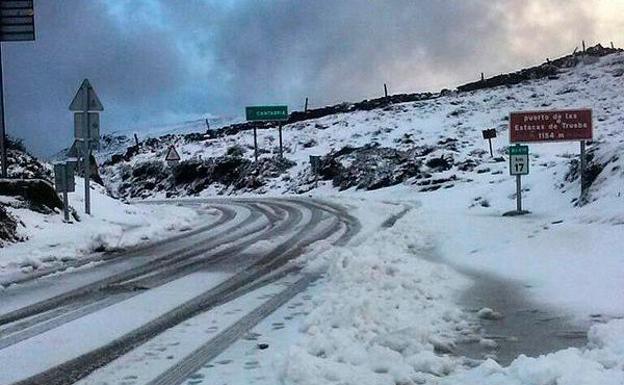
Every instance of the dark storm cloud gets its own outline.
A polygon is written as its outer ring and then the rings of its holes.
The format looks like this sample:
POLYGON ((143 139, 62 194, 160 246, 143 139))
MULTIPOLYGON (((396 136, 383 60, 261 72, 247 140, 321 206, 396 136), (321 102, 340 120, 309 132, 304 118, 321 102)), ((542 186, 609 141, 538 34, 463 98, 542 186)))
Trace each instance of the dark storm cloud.
POLYGON ((546 56, 562 54, 572 50, 581 38, 591 39, 595 22, 591 7, 584 1, 543 0, 463 1, 367 0, 263 1, 223 0, 37 0, 36 4, 37 24, 37 43, 4 44, 8 124, 9 134, 23 137, 36 152, 50 152, 71 143, 71 115, 66 108, 82 78, 88 77, 97 89, 106 109, 102 115, 103 131, 138 126, 200 114, 240 114, 244 105, 252 103, 286 102, 295 110, 307 95, 314 105, 379 96, 385 81, 393 92, 409 92, 439 89, 476 78, 479 72, 501 72, 542 61, 546 56))

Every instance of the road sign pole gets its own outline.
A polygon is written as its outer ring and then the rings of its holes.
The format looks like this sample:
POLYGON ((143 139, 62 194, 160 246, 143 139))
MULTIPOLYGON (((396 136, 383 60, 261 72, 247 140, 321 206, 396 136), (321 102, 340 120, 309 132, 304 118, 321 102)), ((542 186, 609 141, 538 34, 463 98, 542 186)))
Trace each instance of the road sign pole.
POLYGON ((257 136, 257 129, 255 126, 253 130, 254 132, 254 151, 255 163, 257 166, 258 160, 258 155, 257 136))
MULTIPOLYGON (((69 222, 69 211, 68 204, 69 206, 68 199, 68 193, 67 191, 63 191, 63 195, 64 211, 64 218, 65 222, 69 222)), ((67 179, 66 177, 66 181, 67 183, 67 179)))
POLYGON ((522 194, 521 179, 521 175, 516 175, 516 185, 517 207, 517 211, 519 214, 522 213, 522 194))
POLYGON ((90 194, 90 151, 89 146, 90 134, 90 130, 88 108, 88 102, 85 104, 83 121, 86 123, 84 129, 85 129, 84 148, 83 157, 84 155, 84 173, 85 195, 85 213, 91 215, 90 194))
POLYGON ((580 142, 580 172, 581 194, 581 198, 584 196, 586 188, 585 172, 586 168, 586 158, 585 154, 586 150, 586 143, 583 139, 580 142))
POLYGON ((491 138, 488 138, 489 144, 489 148, 491 157, 493 157, 492 143, 491 138))
POLYGON ((63 196, 64 214, 64 218, 65 222, 69 222, 69 212, 68 191, 70 182, 69 177, 70 168, 68 167, 68 163, 65 163, 63 170, 64 184, 65 188, 63 190, 63 196))
POLYGON ((279 127, 279 154, 280 158, 283 158, 283 152, 282 135, 282 124, 280 120, 279 127))
POLYGON ((8 168, 7 159, 7 143, 5 125, 4 100, 3 77, 2 54, 2 44, 0 41, 0 138, 1 166, 1 176, 4 178, 8 177, 7 172, 8 168))

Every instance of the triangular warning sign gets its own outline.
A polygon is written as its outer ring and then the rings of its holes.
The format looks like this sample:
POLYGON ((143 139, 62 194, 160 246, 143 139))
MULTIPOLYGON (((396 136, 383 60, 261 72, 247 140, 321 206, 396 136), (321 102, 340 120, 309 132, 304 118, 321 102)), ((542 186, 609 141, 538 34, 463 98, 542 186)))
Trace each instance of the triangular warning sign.
POLYGON ((67 152, 67 157, 74 158, 78 158, 81 156, 82 150, 80 144, 76 141, 75 140, 70 148, 67 152))
POLYGON ((178 161, 181 159, 179 154, 175 148, 174 146, 170 146, 167 152, 165 159, 165 161, 178 161))
POLYGON ((95 91, 87 79, 85 79, 82 83, 79 89, 73 99, 69 107, 69 111, 103 111, 103 107, 95 91))

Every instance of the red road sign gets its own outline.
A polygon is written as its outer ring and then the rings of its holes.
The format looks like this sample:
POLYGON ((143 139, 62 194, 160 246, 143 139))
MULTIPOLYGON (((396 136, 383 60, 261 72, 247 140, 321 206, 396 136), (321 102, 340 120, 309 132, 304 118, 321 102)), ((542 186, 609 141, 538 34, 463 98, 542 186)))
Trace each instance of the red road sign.
POLYGON ((579 110, 562 110, 517 112, 510 113, 510 143, 527 142, 543 142, 566 141, 592 140, 592 109, 581 109, 579 110))

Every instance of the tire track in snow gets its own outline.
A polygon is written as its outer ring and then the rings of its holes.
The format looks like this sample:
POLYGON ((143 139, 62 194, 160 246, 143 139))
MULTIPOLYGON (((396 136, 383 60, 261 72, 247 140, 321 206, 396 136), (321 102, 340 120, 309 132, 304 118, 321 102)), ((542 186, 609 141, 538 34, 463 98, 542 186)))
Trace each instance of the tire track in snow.
POLYGON ((298 200, 286 200, 292 203, 312 210, 312 219, 285 242, 276 247, 269 255, 254 262, 239 273, 199 296, 181 305, 162 316, 102 347, 22 381, 16 384, 70 384, 85 376, 100 367, 105 365, 164 331, 195 315, 208 310, 220 303, 227 294, 235 297, 243 294, 243 289, 272 271, 277 269, 302 252, 311 242, 334 233, 343 227, 346 231, 335 243, 345 242, 358 228, 359 224, 345 213, 333 207, 329 207, 318 203, 302 203, 298 200), (320 232, 306 241, 306 234, 314 228, 321 220, 324 213, 329 213, 339 217, 328 230, 320 232))
MULTIPOLYGON (((177 250, 159 258, 145 265, 140 266, 89 284, 35 304, 0 315, 0 325, 11 323, 40 314, 65 306, 69 309, 85 307, 105 296, 110 296, 115 291, 123 295, 117 295, 118 301, 106 301, 106 307, 140 293, 135 291, 136 286, 129 286, 125 288, 119 284, 137 278, 161 269, 169 269, 176 264, 188 259, 205 253, 209 249, 223 240, 234 239, 251 234, 264 231, 266 226, 261 227, 248 229, 248 233, 228 233, 230 229, 224 230, 208 238, 194 247, 186 247, 181 250, 177 250)), ((26 332, 20 339, 14 334, 10 336, 12 343, 8 343, 7 336, 0 340, 0 348, 8 346, 33 335, 25 329, 33 327, 33 321, 26 320, 22 327, 26 332)), ((62 318, 66 323, 89 313, 82 311, 69 314, 62 318)), ((257 221, 260 215, 251 215, 242 222, 239 227, 243 228, 257 221)), ((62 324, 57 320, 51 320, 47 327, 41 326, 37 329, 41 332, 62 324)), ((37 323, 41 324, 49 319, 44 315, 37 319, 37 323)), ((98 310, 104 306, 91 308, 92 312, 98 310)), ((59 316, 52 311, 50 319, 59 316)), ((15 333, 16 327, 12 325, 12 332, 15 333)), ((171 280, 164 280, 159 284, 163 284, 171 280)), ((1 334, 7 334, 3 328, 1 334)), ((154 287, 160 286, 154 282, 154 287)))

